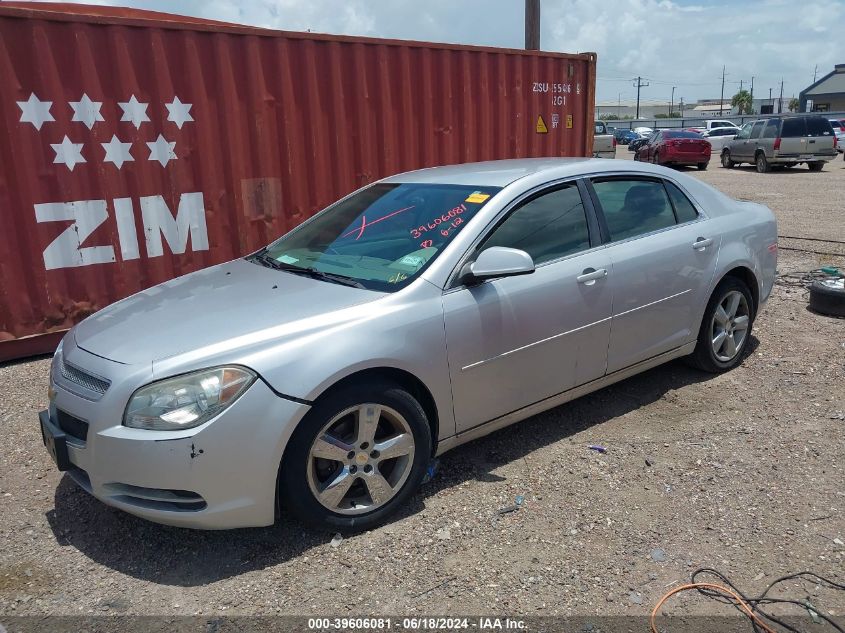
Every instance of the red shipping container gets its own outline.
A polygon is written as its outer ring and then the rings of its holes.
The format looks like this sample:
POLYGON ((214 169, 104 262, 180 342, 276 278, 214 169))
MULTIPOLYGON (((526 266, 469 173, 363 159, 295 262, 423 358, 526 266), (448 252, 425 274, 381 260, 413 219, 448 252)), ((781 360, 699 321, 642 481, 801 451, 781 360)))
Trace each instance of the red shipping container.
POLYGON ((0 360, 52 350, 64 330, 94 311, 128 295, 171 278, 254 251, 340 197, 365 184, 394 173, 436 165, 515 157, 584 156, 592 153, 595 54, 578 55, 275 31, 141 11, 76 5, 0 3, 0 298, 0 360))

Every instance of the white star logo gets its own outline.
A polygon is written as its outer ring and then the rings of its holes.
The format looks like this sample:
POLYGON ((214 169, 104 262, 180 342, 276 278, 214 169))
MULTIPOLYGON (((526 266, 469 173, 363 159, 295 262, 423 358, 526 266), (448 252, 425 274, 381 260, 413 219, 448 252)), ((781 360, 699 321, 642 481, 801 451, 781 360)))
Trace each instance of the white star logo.
POLYGON ((155 142, 148 142, 146 143, 151 152, 148 160, 156 160, 164 167, 172 159, 177 159, 175 152, 175 142, 170 142, 165 139, 160 133, 155 142))
POLYGON ((61 144, 50 144, 56 155, 53 161, 54 164, 65 164, 71 172, 74 168, 77 163, 85 163, 86 161, 80 152, 84 143, 74 143, 65 135, 61 144))
POLYGON ((130 121, 135 125, 136 129, 140 127, 141 123, 151 121, 146 112, 148 103, 140 103, 133 94, 128 102, 119 102, 118 104, 123 110, 123 114, 120 121, 130 121))
POLYGON ((68 102, 73 111, 72 121, 83 122, 90 130, 97 121, 105 121, 100 111, 103 102, 95 102, 90 99, 87 94, 83 94, 82 98, 77 102, 68 102))
POLYGON ((180 130, 185 122, 194 120, 189 111, 193 105, 189 103, 182 103, 178 97, 174 97, 174 100, 170 103, 165 104, 169 112, 167 120, 175 123, 180 130))
POLYGON ((105 150, 105 155, 104 162, 111 162, 119 169, 121 169, 123 162, 135 161, 130 152, 132 142, 123 143, 114 135, 109 143, 100 143, 105 150))
POLYGON ((50 114, 50 109, 52 105, 52 101, 41 101, 32 93, 27 101, 20 101, 16 103, 22 111, 20 122, 24 123, 27 122, 32 123, 37 130, 40 130, 44 122, 51 121, 55 121, 54 117, 50 114))

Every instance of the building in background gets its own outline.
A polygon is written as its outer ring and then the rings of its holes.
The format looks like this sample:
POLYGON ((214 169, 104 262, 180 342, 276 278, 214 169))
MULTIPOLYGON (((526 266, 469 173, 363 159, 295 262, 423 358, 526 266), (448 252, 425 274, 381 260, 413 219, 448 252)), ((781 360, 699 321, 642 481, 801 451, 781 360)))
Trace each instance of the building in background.
POLYGON ((822 112, 840 112, 845 111, 845 64, 836 64, 833 71, 829 73, 802 91, 799 97, 801 112, 813 111, 822 112))

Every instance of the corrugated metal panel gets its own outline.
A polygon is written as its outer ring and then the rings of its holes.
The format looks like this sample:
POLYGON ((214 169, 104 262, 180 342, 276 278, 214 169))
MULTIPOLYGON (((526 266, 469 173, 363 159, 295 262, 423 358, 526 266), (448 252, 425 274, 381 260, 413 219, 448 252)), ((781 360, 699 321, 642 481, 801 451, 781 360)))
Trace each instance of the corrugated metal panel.
MULTIPOLYGON (((70 14, 0 5, 0 253, 0 342, 65 329, 104 305, 167 279, 246 254, 267 243, 339 197, 382 176, 426 166, 511 157, 587 155, 591 148, 595 55, 569 55, 271 31, 129 11, 70 14), (548 132, 538 132, 538 116, 542 116, 548 132)), ((24 350, 48 351, 54 337, 22 346, 0 343, 0 361, 24 350)))

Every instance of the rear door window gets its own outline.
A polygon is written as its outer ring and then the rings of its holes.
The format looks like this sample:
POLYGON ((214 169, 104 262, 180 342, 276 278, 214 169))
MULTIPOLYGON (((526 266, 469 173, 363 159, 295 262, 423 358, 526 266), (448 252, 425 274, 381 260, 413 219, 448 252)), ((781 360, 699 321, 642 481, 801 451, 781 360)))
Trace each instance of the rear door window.
POLYGON ((611 241, 619 241, 673 226, 676 222, 672 207, 662 183, 658 181, 639 179, 614 178, 593 180, 593 186, 607 225, 611 241))
POLYGON ((805 118, 792 118, 790 119, 784 119, 781 132, 781 136, 785 138, 793 138, 805 136, 806 134, 805 118))
POLYGON ((825 119, 821 117, 807 117, 805 121, 807 130, 807 135, 812 136, 829 136, 833 135, 833 130, 831 124, 825 119))
POLYGON ((759 121, 755 122, 751 131, 750 139, 754 139, 759 138, 762 131, 766 125, 766 121, 759 121))
POLYGON ((775 119, 770 119, 767 123, 763 132, 762 138, 776 138, 778 135, 778 121, 775 119))
POLYGON ((698 214, 694 206, 684 193, 675 185, 668 181, 664 181, 668 193, 673 205, 678 223, 682 223, 691 221, 697 219, 698 214))

